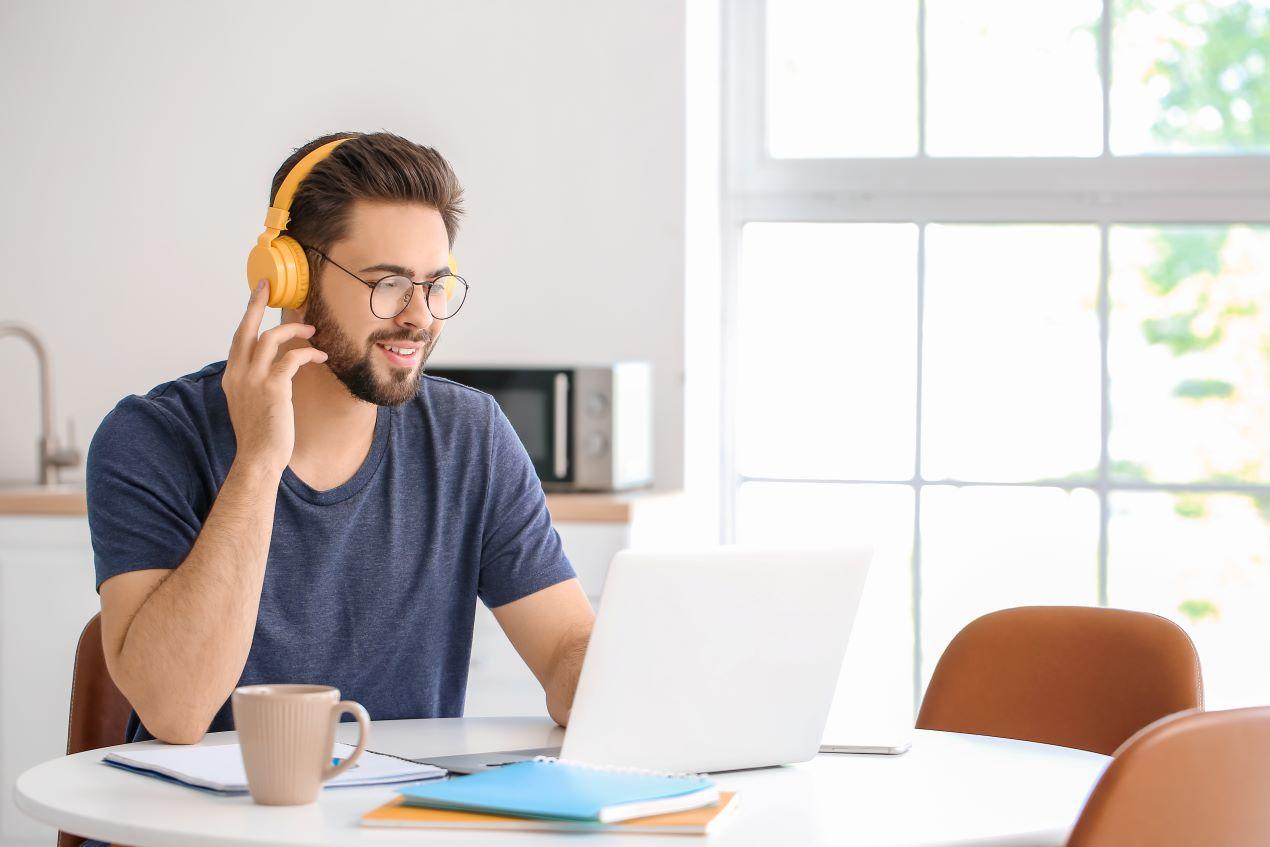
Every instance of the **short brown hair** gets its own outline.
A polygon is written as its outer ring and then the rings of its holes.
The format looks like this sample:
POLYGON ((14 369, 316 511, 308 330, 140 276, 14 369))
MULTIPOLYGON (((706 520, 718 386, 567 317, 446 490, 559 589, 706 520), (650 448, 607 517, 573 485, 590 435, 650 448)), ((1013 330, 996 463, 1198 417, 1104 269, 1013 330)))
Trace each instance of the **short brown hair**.
MULTIPOLYGON (((463 189, 449 164, 437 151, 388 132, 369 133, 337 132, 314 139, 294 151, 279 168, 272 181, 270 206, 288 173, 304 156, 321 145, 340 138, 351 139, 336 148, 313 168, 295 193, 286 233, 306 247, 326 252, 347 234, 349 210, 358 199, 421 203, 437 210, 442 217, 451 250, 457 236, 462 208, 463 189)), ((314 281, 320 268, 321 258, 306 249, 314 281)))

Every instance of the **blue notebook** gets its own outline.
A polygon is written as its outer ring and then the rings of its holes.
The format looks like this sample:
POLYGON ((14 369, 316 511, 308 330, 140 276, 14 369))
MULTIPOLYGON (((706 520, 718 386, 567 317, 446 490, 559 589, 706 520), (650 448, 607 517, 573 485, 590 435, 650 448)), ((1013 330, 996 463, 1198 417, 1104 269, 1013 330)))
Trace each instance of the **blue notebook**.
POLYGON ((533 760, 506 765, 467 776, 454 777, 445 781, 408 787, 402 791, 403 803, 416 806, 526 817, 606 823, 708 806, 718 801, 718 791, 713 782, 701 775, 676 775, 630 769, 610 768, 539 756, 533 760))

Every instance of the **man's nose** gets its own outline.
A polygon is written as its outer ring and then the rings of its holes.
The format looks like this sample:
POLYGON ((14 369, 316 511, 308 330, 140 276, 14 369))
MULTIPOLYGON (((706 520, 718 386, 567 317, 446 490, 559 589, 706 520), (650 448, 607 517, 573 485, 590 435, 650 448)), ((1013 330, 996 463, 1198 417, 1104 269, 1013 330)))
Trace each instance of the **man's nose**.
POLYGON ((429 329, 436 319, 428 309, 426 291, 416 290, 406 308, 395 318, 395 322, 400 326, 416 329, 429 329))

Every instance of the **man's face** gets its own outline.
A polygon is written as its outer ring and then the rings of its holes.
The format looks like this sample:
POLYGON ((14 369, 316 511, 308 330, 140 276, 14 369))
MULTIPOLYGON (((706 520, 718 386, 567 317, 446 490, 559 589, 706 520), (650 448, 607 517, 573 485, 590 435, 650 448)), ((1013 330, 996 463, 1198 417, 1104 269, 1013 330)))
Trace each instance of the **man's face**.
MULTIPOLYGON (((380 319, 370 309, 371 289, 329 262, 325 264, 299 316, 316 329, 308 343, 329 355, 326 364, 354 397, 381 406, 399 405, 415 398, 422 369, 444 325, 429 313, 425 287, 416 287, 407 308, 394 318, 380 319), (403 351, 406 355, 390 352, 387 345, 403 351)), ((416 203, 356 201, 352 209, 347 237, 331 246, 326 255, 368 283, 396 274, 407 276, 415 282, 431 279, 448 267, 448 238, 442 218, 436 210, 416 203)))

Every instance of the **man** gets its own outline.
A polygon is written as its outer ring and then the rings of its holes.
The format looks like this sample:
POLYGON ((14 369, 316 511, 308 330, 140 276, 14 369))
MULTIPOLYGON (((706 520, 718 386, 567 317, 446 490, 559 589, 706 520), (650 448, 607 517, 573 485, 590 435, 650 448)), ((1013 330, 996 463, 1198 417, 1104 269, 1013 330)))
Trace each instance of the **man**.
POLYGON ((233 728, 228 696, 241 683, 302 682, 334 685, 378 719, 456 716, 462 714, 476 598, 483 600, 543 687, 550 716, 565 725, 594 616, 545 509, 545 498, 525 450, 491 396, 422 373, 427 359, 466 286, 446 267, 461 213, 462 189, 446 161, 435 151, 388 133, 339 133, 314 140, 294 153, 274 177, 271 204, 288 171, 310 151, 337 138, 348 138, 315 166, 297 189, 286 234, 305 248, 312 286, 303 306, 283 311, 281 325, 260 333, 269 287, 253 292, 226 360, 119 402, 95 434, 88 457, 88 509, 102 609, 103 646, 112 677, 134 708, 126 737, 193 744, 206 732, 233 728))

